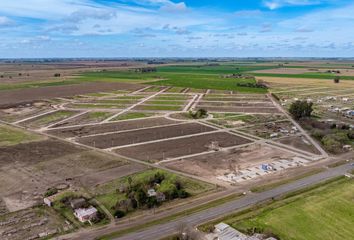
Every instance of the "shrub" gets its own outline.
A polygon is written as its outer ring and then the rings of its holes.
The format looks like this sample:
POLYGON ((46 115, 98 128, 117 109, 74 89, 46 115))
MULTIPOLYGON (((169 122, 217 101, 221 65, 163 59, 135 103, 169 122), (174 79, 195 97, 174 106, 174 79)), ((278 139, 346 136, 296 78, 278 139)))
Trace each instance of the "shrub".
POLYGON ((123 211, 118 209, 118 211, 117 209, 114 213, 114 217, 118 218, 122 218, 127 214, 123 211))
POLYGON ((181 198, 185 198, 189 197, 189 193, 182 189, 180 190, 178 190, 178 197, 181 198))
POLYGON ((51 188, 47 189, 47 190, 44 195, 46 197, 48 197, 56 194, 57 192, 58 194, 58 190, 55 188, 51 188))
POLYGON ((340 77, 339 76, 335 76, 333 80, 335 84, 336 83, 339 83, 340 81, 340 77))
POLYGON ((193 119, 199 119, 204 118, 208 116, 208 114, 207 110, 203 109, 199 109, 195 112, 190 111, 189 114, 193 119))

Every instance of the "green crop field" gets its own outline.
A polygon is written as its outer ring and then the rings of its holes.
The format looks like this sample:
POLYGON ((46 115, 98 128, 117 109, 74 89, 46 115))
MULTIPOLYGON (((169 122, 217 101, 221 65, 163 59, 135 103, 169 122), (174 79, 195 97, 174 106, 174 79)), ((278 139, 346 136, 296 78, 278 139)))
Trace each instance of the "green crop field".
POLYGON ((275 202, 263 208, 222 220, 226 223, 243 232, 250 232, 253 230, 274 234, 283 240, 312 240, 353 239, 354 233, 354 183, 352 179, 340 178, 306 192, 275 202))
MULTIPOLYGON (((252 73, 252 75, 262 77, 274 77, 293 78, 300 78, 319 79, 324 79, 333 80, 336 75, 327 73, 312 73, 294 74, 286 74, 268 73, 252 73)), ((345 80, 354 80, 354 76, 340 76, 340 79, 345 80)))

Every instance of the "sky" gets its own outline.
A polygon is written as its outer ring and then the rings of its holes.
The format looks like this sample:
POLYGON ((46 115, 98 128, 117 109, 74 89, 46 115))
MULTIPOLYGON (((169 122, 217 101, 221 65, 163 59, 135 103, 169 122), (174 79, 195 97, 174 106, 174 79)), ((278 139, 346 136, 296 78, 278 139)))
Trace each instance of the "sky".
POLYGON ((0 58, 27 58, 56 57, 60 58, 81 57, 249 57, 354 57, 354 0, 186 0, 182 1, 178 0, 0 0, 0 58))

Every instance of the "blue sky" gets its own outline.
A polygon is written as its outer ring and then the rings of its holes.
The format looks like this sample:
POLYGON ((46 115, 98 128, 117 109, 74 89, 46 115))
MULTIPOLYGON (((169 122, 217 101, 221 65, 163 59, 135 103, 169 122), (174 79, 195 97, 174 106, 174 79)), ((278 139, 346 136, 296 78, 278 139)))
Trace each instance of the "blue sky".
POLYGON ((354 0, 349 0, 187 0, 183 1, 169 0, 0 0, 0 58, 36 57, 354 57, 354 0))

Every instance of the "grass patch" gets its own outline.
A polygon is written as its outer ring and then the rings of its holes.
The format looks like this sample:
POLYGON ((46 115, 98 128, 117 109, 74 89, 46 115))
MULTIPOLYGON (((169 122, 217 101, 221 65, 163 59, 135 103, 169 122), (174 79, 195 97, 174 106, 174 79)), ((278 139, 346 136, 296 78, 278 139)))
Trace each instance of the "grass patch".
POLYGON ((151 100, 144 103, 147 103, 145 104, 160 105, 182 105, 185 103, 181 101, 167 101, 155 100, 151 100))
POLYGON ((253 192, 261 192, 275 188, 279 186, 284 185, 291 182, 316 174, 321 172, 325 170, 321 168, 317 169, 315 169, 305 173, 298 176, 286 179, 272 183, 268 184, 261 185, 254 187, 253 186, 250 190, 253 192))
POLYGON ((116 117, 117 118, 112 119, 111 121, 127 120, 132 119, 141 118, 150 117, 156 115, 153 113, 135 112, 131 112, 129 113, 125 113, 116 117))
POLYGON ((29 126, 34 127, 38 127, 47 125, 51 123, 63 120, 76 114, 76 112, 62 110, 49 114, 45 115, 29 123, 29 126))
POLYGON ((100 100, 90 101, 91 103, 104 104, 132 104, 136 102, 136 100, 134 99, 102 99, 100 100))
POLYGON ((113 104, 103 104, 85 103, 75 104, 77 103, 73 104, 68 105, 73 108, 84 108, 82 109, 89 108, 94 108, 109 109, 114 108, 123 109, 127 107, 128 106, 123 105, 113 104))
POLYGON ((175 106, 165 105, 167 106, 161 105, 140 105, 139 108, 143 110, 153 110, 160 111, 158 110, 163 111, 178 111, 182 110, 182 107, 180 106, 175 106))
POLYGON ((88 119, 93 120, 98 120, 105 119, 113 115, 111 114, 113 113, 107 112, 89 112, 87 116, 88 116, 88 119))
POLYGON ((231 113, 211 113, 213 116, 213 118, 225 118, 238 116, 241 114, 231 113))
POLYGON ((349 162, 350 161, 345 160, 342 160, 335 162, 328 165, 326 165, 330 168, 334 168, 345 164, 349 162))
POLYGON ((35 82, 17 83, 4 83, 0 84, 0 91, 9 90, 14 90, 28 88, 34 88, 45 87, 58 86, 69 85, 80 84, 81 82, 80 80, 76 79, 70 79, 72 80, 48 81, 39 81, 35 82))
POLYGON ((169 92, 174 93, 178 93, 182 92, 185 88, 175 87, 173 87, 168 90, 166 91, 169 92))
POLYGON ((7 126, 4 125, 0 125, 0 147, 17 145, 17 144, 40 140, 42 138, 38 135, 36 135, 22 130, 7 126))

